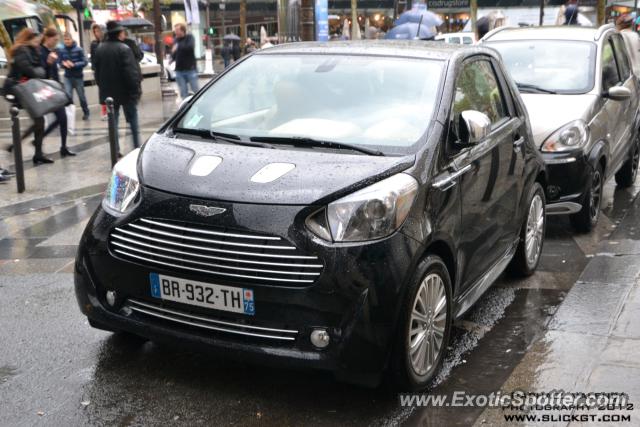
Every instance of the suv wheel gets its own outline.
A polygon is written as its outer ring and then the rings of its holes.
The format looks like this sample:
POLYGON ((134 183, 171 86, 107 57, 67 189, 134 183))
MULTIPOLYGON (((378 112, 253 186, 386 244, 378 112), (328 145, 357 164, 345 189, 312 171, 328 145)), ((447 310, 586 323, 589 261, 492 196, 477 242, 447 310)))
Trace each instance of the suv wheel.
POLYGON ((532 195, 529 199, 528 211, 521 229, 519 243, 515 254, 509 266, 509 272, 518 276, 528 276, 533 274, 539 262, 542 250, 545 230, 546 226, 546 201, 544 192, 542 186, 536 182, 532 190, 532 195))
POLYGON ((589 188, 584 197, 581 211, 570 216, 570 220, 572 224, 578 231, 585 232, 589 232, 594 228, 598 221, 600 213, 600 206, 602 198, 603 184, 603 168, 599 163, 591 177, 589 188))
POLYGON ((451 298, 452 292, 451 282, 446 266, 440 258, 432 255, 425 258, 419 265, 415 276, 409 288, 402 308, 397 341, 394 350, 392 366, 395 383, 403 390, 410 390, 414 391, 426 388, 439 370, 448 344, 451 324, 452 310, 451 298))
POLYGON ((634 146, 631 157, 626 161, 620 170, 616 173, 615 178, 616 182, 619 187, 625 188, 629 187, 634 184, 637 176, 639 163, 640 163, 640 137, 634 146))

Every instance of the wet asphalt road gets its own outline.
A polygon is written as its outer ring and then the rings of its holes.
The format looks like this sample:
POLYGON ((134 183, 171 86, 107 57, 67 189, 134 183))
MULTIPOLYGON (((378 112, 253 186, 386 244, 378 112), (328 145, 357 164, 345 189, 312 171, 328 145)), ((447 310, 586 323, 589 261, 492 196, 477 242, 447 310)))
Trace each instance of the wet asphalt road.
MULTIPOLYGON (((483 410, 478 408, 400 409, 397 395, 384 389, 371 390, 336 382, 324 373, 267 368, 185 351, 179 348, 154 344, 91 329, 77 308, 74 297, 71 264, 77 238, 84 223, 101 200, 94 187, 44 203, 36 201, 0 209, 0 317, 0 426, 41 425, 309 425, 470 425, 477 421, 483 410)), ((609 236, 626 213, 640 187, 617 191, 610 182, 606 191, 604 214, 596 231, 588 235, 575 235, 565 218, 552 218, 549 223, 541 265, 537 274, 523 281, 503 277, 455 327, 449 355, 433 390, 441 394, 463 389, 475 393, 499 390, 533 342, 543 335, 551 318, 593 254, 598 243, 609 236)))

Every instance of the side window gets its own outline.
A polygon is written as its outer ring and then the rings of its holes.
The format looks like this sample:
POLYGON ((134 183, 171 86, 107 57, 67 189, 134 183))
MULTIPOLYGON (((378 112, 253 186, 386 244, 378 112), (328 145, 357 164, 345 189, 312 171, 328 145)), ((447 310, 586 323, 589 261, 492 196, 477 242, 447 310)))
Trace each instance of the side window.
POLYGON ((453 129, 459 129, 459 124, 460 114, 466 110, 475 110, 483 113, 487 115, 491 121, 493 127, 495 127, 501 122, 508 117, 507 109, 494 71, 489 61, 485 60, 478 60, 463 65, 461 71, 456 80, 455 96, 453 106, 453 129))
POLYGON ((460 44, 460 38, 458 37, 450 37, 449 39, 449 43, 456 44, 460 44))
POLYGON ((602 67, 602 80, 603 92, 608 90, 610 88, 617 85, 620 80, 616 63, 614 53, 613 47, 610 40, 607 40, 603 46, 601 61, 602 67))
POLYGON ((626 81, 630 75, 630 71, 631 67, 629 62, 628 51, 624 41, 620 35, 613 35, 612 38, 615 54, 616 59, 619 69, 620 76, 622 77, 622 81, 626 81))

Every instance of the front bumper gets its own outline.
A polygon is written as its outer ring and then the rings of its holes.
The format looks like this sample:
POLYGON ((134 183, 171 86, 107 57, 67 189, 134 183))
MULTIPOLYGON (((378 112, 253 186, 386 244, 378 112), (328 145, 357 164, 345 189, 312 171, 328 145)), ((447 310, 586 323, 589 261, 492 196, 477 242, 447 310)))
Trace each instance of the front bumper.
POLYGON ((113 216, 101 208, 94 214, 83 236, 76 261, 75 288, 80 309, 91 321, 108 329, 126 331, 157 341, 172 343, 201 350, 208 350, 261 363, 273 363, 296 367, 307 367, 333 371, 339 378, 369 385, 377 383, 386 364, 393 339, 399 304, 421 252, 421 244, 399 232, 383 240, 361 244, 330 245, 314 237, 304 227, 304 219, 314 208, 295 206, 262 206, 215 202, 216 206, 225 207, 231 214, 212 219, 195 218, 184 208, 201 201, 144 188, 141 204, 125 217, 113 216), (126 260, 114 253, 109 243, 109 236, 115 228, 139 218, 161 217, 165 212, 184 221, 215 222, 238 231, 253 231, 282 237, 306 253, 316 255, 325 267, 317 280, 309 286, 298 287, 245 283, 241 280, 215 277, 158 266, 151 266, 126 260), (149 273, 159 273, 198 281, 253 289, 256 309, 255 316, 218 311, 152 298, 150 293, 149 273), (242 326, 295 331, 293 340, 284 341, 212 330, 147 315, 131 310, 131 303, 157 304, 163 309, 190 314, 242 326), (326 329, 331 337, 329 347, 319 350, 310 343, 310 332, 316 328, 326 329), (116 303, 111 307, 106 300, 106 291, 116 291, 116 303))
POLYGON ((589 187, 590 177, 593 171, 593 167, 581 149, 576 151, 559 153, 541 153, 547 169, 547 213, 551 215, 568 214, 575 213, 581 210, 583 198, 589 187))

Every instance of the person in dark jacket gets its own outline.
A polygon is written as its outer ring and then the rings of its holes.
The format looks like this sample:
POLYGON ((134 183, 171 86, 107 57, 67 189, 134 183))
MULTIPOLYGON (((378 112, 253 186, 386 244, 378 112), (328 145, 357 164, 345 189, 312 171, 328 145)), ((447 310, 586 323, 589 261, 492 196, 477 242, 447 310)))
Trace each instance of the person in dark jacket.
POLYGON ((241 56, 240 41, 238 40, 233 40, 232 47, 232 54, 234 61, 238 61, 239 60, 241 56))
POLYGON ((579 25, 578 20, 578 13, 579 15, 578 7, 574 4, 569 4, 565 9, 564 16, 565 14, 565 21, 564 25, 579 25))
POLYGON ((188 96, 188 85, 194 93, 198 91, 198 75, 196 66, 195 49, 195 40, 192 34, 187 34, 187 29, 184 23, 179 23, 174 26, 174 31, 176 36, 172 52, 172 60, 175 61, 175 70, 176 80, 179 87, 180 97, 183 99, 188 96))
POLYGON ((60 63, 64 69, 64 85, 69 96, 73 101, 73 90, 77 92, 83 112, 82 120, 88 120, 90 114, 85 94, 84 85, 83 70, 87 63, 86 57, 82 48, 78 46, 69 33, 65 33, 63 38, 64 46, 60 51, 60 63))
MULTIPOLYGON (((94 23, 91 27, 91 31, 93 38, 90 45, 91 67, 95 73, 95 67, 93 62, 93 58, 95 58, 95 53, 99 45, 104 39, 104 34, 103 27, 98 24, 94 23)), ((101 104, 101 118, 103 121, 107 120, 107 112, 105 104, 101 104)))
POLYGON ((231 59, 232 55, 232 51, 230 41, 226 40, 225 39, 223 46, 221 50, 221 55, 224 63, 224 67, 226 70, 230 64, 231 59))
MULTIPOLYGON (((46 77, 46 72, 40 61, 39 48, 41 35, 30 28, 25 28, 19 32, 9 53, 10 59, 10 69, 7 77, 18 83, 26 81, 33 78, 42 78, 46 77)), ((53 161, 43 155, 42 149, 42 145, 44 137, 44 117, 33 118, 35 153, 33 159, 35 165, 46 163, 53 163, 53 161)))
MULTIPOLYGON (((43 34, 40 50, 40 56, 41 64, 45 70, 45 78, 51 80, 60 81, 58 67, 59 56, 57 50, 59 39, 58 31, 54 28, 47 28, 43 34)), ((46 127, 44 134, 44 138, 48 135, 59 125, 61 141, 60 152, 61 157, 72 156, 77 155, 67 148, 68 125, 66 111, 64 107, 54 112, 56 119, 46 127)), ((32 125, 21 138, 23 139, 35 131, 32 125)))
POLYGON ((94 59, 96 80, 99 88, 99 97, 101 103, 105 102, 106 98, 110 97, 114 99, 116 122, 117 127, 120 107, 124 110, 125 117, 131 128, 133 136, 133 144, 136 148, 140 146, 137 104, 141 96, 141 76, 139 67, 132 51, 124 42, 125 38, 125 29, 116 21, 108 21, 107 26, 107 39, 98 46, 94 59))

